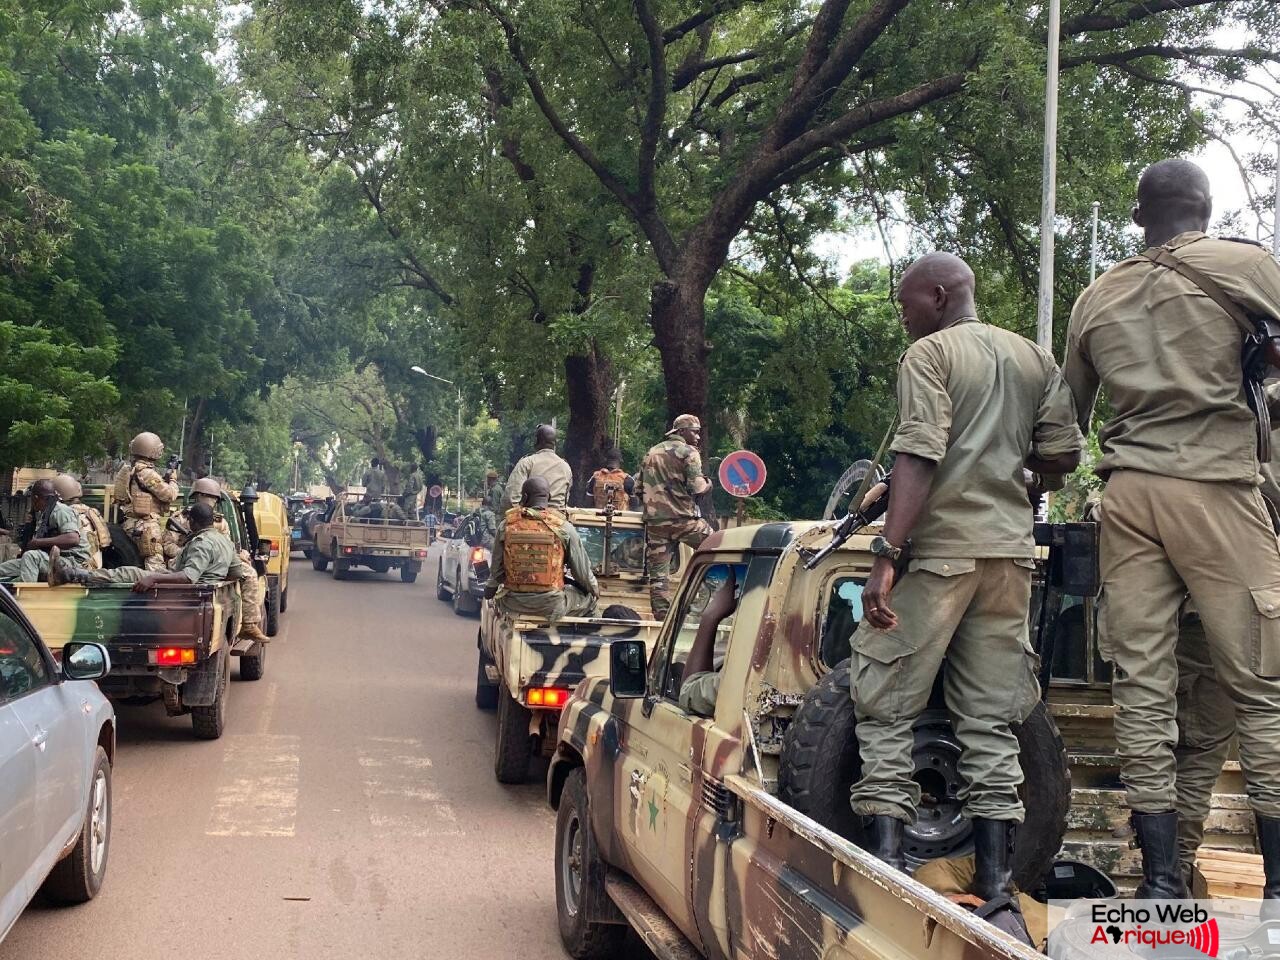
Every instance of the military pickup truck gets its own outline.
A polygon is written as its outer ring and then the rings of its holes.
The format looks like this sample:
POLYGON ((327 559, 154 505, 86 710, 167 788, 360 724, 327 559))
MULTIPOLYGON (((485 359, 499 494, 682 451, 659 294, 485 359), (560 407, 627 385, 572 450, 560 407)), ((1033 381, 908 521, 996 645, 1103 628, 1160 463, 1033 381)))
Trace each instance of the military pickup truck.
MULTIPOLYGON (((832 538, 829 524, 781 523, 717 532, 696 553, 654 647, 620 638, 610 648, 609 676, 593 676, 578 687, 563 710, 548 776, 548 802, 558 811, 555 856, 557 907, 562 938, 572 957, 611 957, 629 923, 660 957, 765 958, 1025 958, 1037 955, 951 901, 865 853, 847 795, 859 767, 849 676, 850 639, 862 614, 861 589, 872 564, 868 536, 855 536, 809 571, 805 560, 832 538), (706 602, 732 569, 739 594, 716 648, 721 680, 713 718, 689 714, 678 703, 685 663, 706 602)), ((1021 889, 1064 896, 1054 863, 1066 837, 1066 855, 1112 869, 1112 879, 1131 883, 1137 866, 1123 830, 1123 800, 1097 678, 1096 645, 1073 625, 1087 622, 1096 588, 1096 529, 1091 523, 1036 526, 1042 557, 1031 617, 1040 650, 1064 672, 1016 730, 1021 749, 1027 818, 1014 851, 1015 880, 1021 889), (1082 772, 1077 796, 1070 789, 1075 768, 1082 772), (1053 718, 1065 720, 1065 742, 1053 718)), ((938 685, 931 704, 916 723, 914 756, 924 799, 917 823, 907 828, 904 847, 911 869, 937 857, 961 857, 972 849, 971 826, 960 814, 957 742, 938 685)), ((1211 844, 1243 824, 1211 821, 1211 844)), ((1215 806, 1231 808, 1239 798, 1218 797, 1215 806)))
POLYGON ((571 690, 585 677, 606 675, 608 644, 621 636, 652 644, 659 624, 652 620, 644 571, 645 538, 643 518, 640 513, 570 508, 568 518, 580 535, 601 589, 598 611, 615 604, 635 610, 637 621, 569 617, 552 624, 536 618, 512 618, 501 613, 492 599, 483 602, 478 638, 476 705, 482 709, 498 709, 498 726, 495 747, 495 776, 502 783, 525 782, 533 755, 554 745, 556 724, 571 690))
MULTIPOLYGON (((145 593, 133 593, 129 584, 90 588, 67 584, 53 589, 42 583, 16 583, 8 585, 22 609, 51 647, 59 648, 75 640, 102 644, 109 651, 112 670, 98 685, 110 699, 134 702, 162 701, 169 716, 190 715, 195 736, 202 739, 219 739, 225 727, 233 657, 239 658, 239 680, 256 681, 265 674, 266 646, 238 638, 241 606, 238 583, 228 581, 218 584, 160 585, 145 593)), ((240 546, 253 540, 240 502, 224 492, 220 510, 227 522, 233 542, 240 546)), ((118 565, 108 558, 107 566, 118 565)))
POLYGON ((366 502, 363 494, 349 491, 338 498, 325 518, 312 526, 313 544, 310 557, 314 570, 324 571, 332 561, 334 580, 344 580, 352 566, 363 566, 380 573, 399 568, 401 580, 410 584, 415 582, 427 556, 429 544, 429 532, 426 524, 417 520, 387 519, 391 506, 398 508, 398 498, 389 496, 375 497, 366 502))

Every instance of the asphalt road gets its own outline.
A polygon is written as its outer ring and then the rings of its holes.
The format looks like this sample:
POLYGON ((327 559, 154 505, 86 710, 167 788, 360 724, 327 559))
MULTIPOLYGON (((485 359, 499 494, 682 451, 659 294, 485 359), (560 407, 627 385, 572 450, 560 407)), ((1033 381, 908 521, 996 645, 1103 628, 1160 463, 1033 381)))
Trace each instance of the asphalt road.
POLYGON ((232 683, 227 734, 216 742, 193 741, 188 718, 167 718, 159 705, 118 707, 120 734, 115 776, 115 817, 108 872, 101 895, 88 905, 67 909, 33 903, 0 947, 0 960, 138 960, 194 956, 231 960, 342 960, 364 956, 417 958, 564 957, 556 926, 553 868, 554 817, 538 778, 516 789, 496 784, 491 768, 496 719, 473 706, 477 620, 458 618, 434 596, 435 548, 417 584, 403 585, 397 575, 358 571, 345 583, 314 571, 299 554, 292 563, 289 604, 261 681, 232 683))

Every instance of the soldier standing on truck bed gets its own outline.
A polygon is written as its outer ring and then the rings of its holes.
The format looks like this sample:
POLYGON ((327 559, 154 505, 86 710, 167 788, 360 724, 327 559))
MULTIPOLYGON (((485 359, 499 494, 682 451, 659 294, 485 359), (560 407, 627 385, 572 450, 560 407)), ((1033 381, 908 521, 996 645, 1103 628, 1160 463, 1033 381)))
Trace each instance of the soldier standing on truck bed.
POLYGON ((366 502, 381 496, 386 492, 387 482, 386 474, 381 461, 378 457, 373 457, 370 463, 370 467, 363 474, 362 481, 366 502))
POLYGON ((72 509, 76 514, 86 541, 88 552, 88 559, 85 565, 87 569, 100 569, 103 565, 103 550, 111 546, 111 533, 102 516, 95 508, 81 502, 83 492, 81 483, 71 474, 59 474, 52 481, 61 501, 72 509))
POLYGON ((597 509, 604 509, 611 501, 615 510, 622 511, 629 509, 630 500, 635 488, 635 480, 621 468, 621 452, 615 448, 610 450, 606 460, 606 466, 595 471, 588 481, 587 491, 597 509))
POLYGON ((546 479, 535 475, 523 483, 521 505, 508 511, 499 525, 493 548, 490 575, 485 587, 485 598, 495 599, 500 610, 507 615, 545 617, 552 623, 566 616, 590 616, 596 605, 599 589, 588 555, 574 527, 558 512, 549 508, 549 491, 546 479), (564 571, 566 560, 576 583, 566 583, 564 571))
POLYGON ((1114 662, 1115 733, 1134 829, 1142 853, 1143 877, 1139 897, 1184 898, 1187 891, 1178 867, 1175 769, 1178 609, 1188 593, 1199 615, 1216 678, 1234 702, 1241 759, 1264 860, 1267 899, 1280 898, 1280 550, 1260 493, 1257 427, 1243 390, 1241 329, 1208 292, 1175 267, 1186 264, 1250 313, 1280 317, 1280 268, 1264 249, 1205 236, 1212 210, 1210 183, 1202 170, 1185 160, 1166 160, 1149 167, 1141 176, 1133 219, 1143 228, 1150 255, 1174 266, 1154 262, 1146 254, 1120 262, 1089 287, 1076 303, 1069 327, 1065 368, 1083 428, 1089 426, 1099 386, 1109 395, 1113 416, 1101 429, 1099 473, 1107 482, 1100 510, 1104 654, 1114 662))
POLYGON ((549 507, 564 514, 566 510, 568 497, 572 484, 572 470, 569 464, 556 453, 557 432, 554 426, 543 424, 537 427, 535 434, 535 452, 521 459, 513 469, 507 481, 505 510, 520 505, 524 481, 532 477, 542 477, 547 481, 549 492, 549 507))
POLYGON ((122 506, 125 517, 122 527, 136 545, 146 570, 161 570, 165 568, 162 522, 179 493, 172 468, 162 476, 155 467, 165 452, 162 440, 155 433, 143 432, 133 437, 129 447, 131 462, 120 469, 116 476, 113 497, 122 506))
MULTIPOLYGON (((248 551, 241 549, 238 553, 239 564, 238 577, 241 589, 241 622, 239 636, 261 642, 269 640, 261 628, 263 601, 262 582, 248 551)), ((195 481, 191 489, 191 504, 202 503, 214 511, 213 529, 230 540, 231 534, 229 524, 219 509, 222 503, 220 486, 214 479, 206 477, 195 481)), ((180 569, 179 564, 175 556, 172 569, 180 569)), ((245 508, 252 510, 252 502, 245 504, 245 508)))
POLYGON ((32 484, 31 492, 33 501, 30 534, 23 546, 23 552, 20 557, 0 563, 0 582, 37 582, 44 578, 49 568, 51 556, 60 548, 68 562, 82 567, 88 560, 88 546, 78 518, 72 508, 60 502, 53 480, 41 479, 32 484))
POLYGON ((672 554, 682 543, 696 549, 713 531, 709 523, 701 517, 695 498, 711 489, 711 481, 703 475, 698 447, 701 429, 700 419, 691 414, 683 414, 676 417, 664 439, 648 451, 642 463, 637 491, 642 503, 646 527, 646 563, 652 615, 657 619, 663 619, 670 607, 669 582, 672 554))
POLYGON ((147 568, 127 566, 108 570, 87 570, 71 565, 54 550, 47 581, 51 587, 68 582, 91 587, 131 582, 134 592, 146 592, 158 584, 212 584, 238 577, 240 563, 230 539, 214 530, 215 511, 206 503, 194 503, 187 512, 193 533, 180 552, 173 571, 155 571, 147 568))
POLYGON ((1025 813, 1017 791, 1022 779, 1017 738, 1011 729, 1040 699, 1027 628, 1034 555, 1033 519, 1022 469, 1051 474, 1069 473, 1078 464, 1082 443, 1069 393, 1051 354, 1023 337, 977 320, 974 274, 962 259, 938 252, 919 259, 903 275, 898 296, 911 345, 900 360, 897 387, 900 423, 889 449, 896 451, 892 490, 882 534, 870 546, 877 558, 862 594, 864 617, 853 638, 852 684, 863 776, 850 792, 854 812, 870 818, 873 853, 901 870, 903 826, 914 821, 922 792, 914 779, 912 723, 926 706, 945 656, 944 692, 962 750, 958 769, 966 785, 959 795, 974 832, 976 871, 973 893, 990 902, 1010 895, 1013 836, 1025 813), (909 549, 910 563, 899 581, 897 567, 909 549))

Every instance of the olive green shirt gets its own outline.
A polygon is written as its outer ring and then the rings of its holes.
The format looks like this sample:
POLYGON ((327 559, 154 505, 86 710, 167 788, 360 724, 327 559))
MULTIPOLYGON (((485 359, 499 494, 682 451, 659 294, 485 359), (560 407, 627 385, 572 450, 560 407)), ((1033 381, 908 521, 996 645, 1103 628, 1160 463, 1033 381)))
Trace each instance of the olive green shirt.
POLYGON ((78 516, 72 506, 57 501, 50 512, 50 517, 45 536, 51 538, 74 532, 80 539, 75 547, 60 549, 60 555, 77 567, 85 566, 89 558, 89 546, 78 516))
POLYGON ((520 505, 522 485, 529 477, 540 476, 546 479, 550 489, 549 506, 563 512, 566 508, 567 500, 572 484, 572 470, 569 464, 551 449, 547 448, 535 452, 521 459, 516 465, 507 481, 505 508, 520 505))
MULTIPOLYGON (((1244 397, 1241 364, 1242 334, 1236 323, 1193 283, 1172 270, 1135 256, 1118 264, 1093 283, 1078 299, 1070 319, 1064 374, 1074 396, 1081 429, 1088 429, 1099 388, 1106 391, 1113 413, 1098 435, 1103 452, 1097 471, 1105 477, 1112 469, 1132 469, 1181 479, 1257 483, 1256 423, 1244 397)), ((1246 243, 1211 238, 1197 231, 1175 236, 1165 247, 1219 284, 1230 297, 1250 312, 1280 316, 1280 267, 1265 249, 1246 243)))
MULTIPOLYGON (((561 591, 552 590, 534 593, 508 592, 505 587, 504 544, 507 523, 505 515, 498 524, 491 555, 490 580, 499 586, 497 598, 508 613, 536 616, 551 616, 561 598, 561 591)), ((574 526, 565 520, 559 527, 558 534, 563 546, 565 559, 572 577, 585 592, 598 597, 599 589, 590 559, 574 526)), ((522 508, 527 516, 542 516, 541 509, 522 508)))
POLYGON ((193 584, 217 583, 230 579, 240 579, 241 562, 231 541, 227 536, 211 528, 207 528, 193 535, 183 547, 174 564, 174 572, 185 574, 193 584))
POLYGON ((1051 459, 1076 452, 1083 446, 1070 394, 1051 354, 1020 335, 973 320, 964 320, 913 343, 900 359, 897 389, 901 422, 889 449, 938 463, 925 508, 911 538, 911 556, 942 558, 1033 558, 1033 513, 1027 497, 1023 468, 1029 454, 1051 459))

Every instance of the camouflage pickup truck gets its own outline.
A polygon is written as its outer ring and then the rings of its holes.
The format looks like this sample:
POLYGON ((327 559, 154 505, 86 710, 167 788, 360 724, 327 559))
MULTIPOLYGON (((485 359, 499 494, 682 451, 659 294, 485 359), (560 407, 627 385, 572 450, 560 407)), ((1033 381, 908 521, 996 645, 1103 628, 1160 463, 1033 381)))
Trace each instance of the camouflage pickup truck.
POLYGON ((498 709, 498 727, 495 745, 495 775, 501 783, 525 782, 533 754, 551 748, 560 711, 573 688, 585 677, 606 675, 608 645, 617 637, 637 638, 648 644, 655 638, 658 624, 652 620, 644 571, 645 536, 643 518, 639 513, 570 508, 568 517, 582 540, 601 589, 598 610, 616 604, 632 608, 640 618, 638 622, 569 617, 553 625, 535 618, 513 618, 503 615, 492 600, 483 601, 478 639, 476 702, 481 709, 498 709))
POLYGON ((348 491, 336 501, 326 516, 312 526, 313 545, 310 554, 313 570, 324 571, 332 561, 334 580, 345 580, 352 566, 364 566, 381 574, 399 568, 401 581, 414 584, 427 556, 430 539, 426 524, 417 520, 388 518, 393 509, 399 510, 398 498, 389 496, 376 497, 366 504, 363 494, 348 491))
MULTIPOLYGON (((566 947, 575 958, 612 956, 629 923, 660 957, 808 958, 1031 957, 1036 955, 950 901, 864 852, 847 794, 860 765, 849 688, 850 639, 862 614, 861 590, 873 561, 869 536, 855 536, 810 571, 804 560, 831 539, 830 524, 781 523, 717 532, 695 554, 653 649, 623 638, 613 642, 608 673, 580 684, 563 711, 548 777, 548 800, 558 812, 555 855, 558 920, 566 947), (708 598, 732 568, 738 593, 717 648, 721 682, 712 717, 694 716, 679 705, 683 669, 708 598)), ((1041 559, 1031 615, 1039 648, 1060 672, 1047 686, 1047 696, 1017 728, 1025 779, 1021 794, 1028 814, 1014 853, 1015 879, 1021 890, 1065 897, 1061 852, 1085 864, 1073 878, 1101 865, 1120 886, 1131 885, 1136 867, 1123 830, 1123 805, 1096 649, 1088 624, 1096 591, 1096 528, 1091 524, 1037 525, 1041 559)), ((917 823, 908 828, 904 846, 912 870, 935 857, 962 857, 972 849, 971 826, 961 815, 958 745, 939 688, 915 726, 917 774, 925 796, 917 823)), ((1243 842, 1244 819, 1221 816, 1243 798, 1219 794, 1209 842, 1243 842)))

